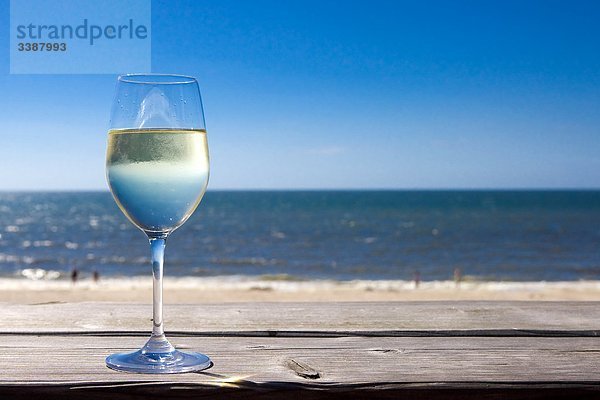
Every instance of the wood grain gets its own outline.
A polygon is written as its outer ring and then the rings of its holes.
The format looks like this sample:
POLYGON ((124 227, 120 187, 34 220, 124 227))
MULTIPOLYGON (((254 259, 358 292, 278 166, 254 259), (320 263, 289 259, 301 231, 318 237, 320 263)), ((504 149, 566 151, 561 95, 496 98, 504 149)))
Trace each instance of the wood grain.
MULTIPOLYGON (((600 358, 600 338, 374 338, 352 337, 329 338, 219 338, 180 337, 172 340, 178 348, 198 350, 209 355, 215 364, 208 374, 188 374, 160 377, 160 381, 203 384, 234 384, 238 380, 250 380, 254 383, 282 382, 303 383, 308 381, 323 384, 367 384, 431 382, 538 382, 542 381, 569 382, 600 382, 600 370, 596 367, 600 358)), ((133 351, 143 344, 144 338, 128 337, 69 337, 25 336, 2 336, 0 364, 4 372, 0 378, 1 383, 81 382, 103 382, 158 381, 156 376, 124 374, 110 370, 104 366, 104 358, 114 352, 133 351)))
POLYGON ((0 398, 95 399, 138 399, 156 396, 167 398, 267 399, 376 398, 446 399, 555 398, 600 398, 600 336, 597 337, 600 303, 467 302, 453 303, 424 302, 419 303, 319 303, 178 305, 167 308, 173 334, 170 339, 179 348, 204 352, 212 358, 214 366, 205 372, 162 376, 119 373, 105 367, 104 358, 113 352, 132 351, 140 347, 148 333, 150 307, 138 305, 97 303, 30 305, 2 305, 0 311, 0 398))
MULTIPOLYGON (((185 333, 211 333, 218 334, 246 332, 347 332, 403 332, 408 335, 412 331, 437 332, 446 336, 450 330, 458 334, 462 331, 491 331, 491 335, 529 335, 528 330, 550 333, 557 331, 566 333, 600 335, 600 302, 460 302, 284 303, 243 303, 196 305, 165 305, 165 324, 167 331, 185 333)), ((23 305, 0 303, 0 332, 137 332, 145 334, 151 326, 151 305, 112 303, 87 303, 23 305)))

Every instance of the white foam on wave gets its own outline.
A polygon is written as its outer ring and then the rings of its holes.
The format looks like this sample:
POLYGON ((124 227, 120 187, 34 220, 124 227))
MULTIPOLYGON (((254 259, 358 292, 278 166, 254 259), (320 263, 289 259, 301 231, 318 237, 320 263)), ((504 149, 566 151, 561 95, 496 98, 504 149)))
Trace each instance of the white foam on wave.
MULTIPOLYGON (((539 292, 551 290, 600 291, 600 281, 567 281, 547 282, 543 281, 525 282, 495 281, 477 282, 461 282, 459 286, 453 281, 424 281, 416 288, 414 281, 398 280, 360 280, 346 281, 324 280, 297 281, 275 280, 266 280, 259 277, 241 276, 220 276, 218 277, 168 277, 164 279, 164 288, 172 290, 266 290, 280 292, 313 292, 333 290, 353 290, 383 292, 413 292, 417 291, 430 292, 464 291, 469 292, 539 292)), ((69 290, 77 288, 87 290, 118 291, 142 289, 149 291, 152 287, 152 280, 150 276, 103 278, 98 282, 94 282, 90 279, 83 279, 74 284, 68 279, 59 279, 59 271, 49 271, 38 269, 24 269, 20 275, 29 278, 0 278, 0 290, 69 290)))
POLYGON ((61 276, 60 272, 52 270, 45 270, 41 268, 27 268, 20 271, 20 275, 30 280, 35 280, 33 281, 42 280, 52 280, 57 279, 61 276))

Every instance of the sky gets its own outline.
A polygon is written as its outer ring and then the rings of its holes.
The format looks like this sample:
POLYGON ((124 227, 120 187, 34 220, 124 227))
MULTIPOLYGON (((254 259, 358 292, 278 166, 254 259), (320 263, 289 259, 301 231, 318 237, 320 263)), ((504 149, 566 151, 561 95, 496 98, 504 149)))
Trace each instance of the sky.
MULTIPOLYGON (((600 188, 600 1, 405 1, 255 0, 165 1, 152 1, 152 72, 192 75, 198 79, 203 97, 211 157, 210 189, 417 189, 600 188)), ((9 75, 9 0, 0 0, 0 121, 0 190, 107 190, 104 171, 107 128, 116 75, 9 75)))

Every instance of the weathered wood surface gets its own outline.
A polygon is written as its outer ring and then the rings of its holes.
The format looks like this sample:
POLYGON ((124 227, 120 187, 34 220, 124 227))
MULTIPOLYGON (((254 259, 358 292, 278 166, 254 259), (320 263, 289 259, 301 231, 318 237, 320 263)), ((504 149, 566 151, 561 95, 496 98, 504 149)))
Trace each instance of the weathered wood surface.
POLYGON ((167 306, 167 329, 176 347, 201 351, 211 356, 215 365, 206 372, 164 376, 125 374, 106 369, 103 359, 112 352, 134 350, 142 345, 149 328, 150 307, 141 305, 98 303, 31 305, 2 304, 0 308, 0 398, 81 398, 144 398, 151 396, 182 398, 284 398, 288 399, 339 398, 515 398, 600 398, 600 337, 595 336, 600 330, 600 303, 463 302, 457 303, 359 303, 235 304, 196 306, 167 306))
MULTIPOLYGON (((379 332, 385 334, 395 331, 401 334, 422 331, 429 335, 436 331, 452 331, 455 335, 463 331, 472 335, 474 330, 493 334, 520 335, 558 331, 600 335, 600 302, 428 302, 289 303, 238 303, 195 305, 165 305, 165 326, 168 331, 195 334, 251 333, 298 332, 334 333, 379 332)), ((79 332, 138 332, 146 334, 151 326, 151 305, 108 303, 62 303, 21 305, 0 303, 0 332, 79 332)))

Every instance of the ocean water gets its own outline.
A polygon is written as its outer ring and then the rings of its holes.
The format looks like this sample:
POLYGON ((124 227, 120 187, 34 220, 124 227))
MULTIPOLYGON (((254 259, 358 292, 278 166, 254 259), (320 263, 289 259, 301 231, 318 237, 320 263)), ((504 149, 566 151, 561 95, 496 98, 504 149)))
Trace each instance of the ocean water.
MULTIPOLYGON (((459 268, 465 278, 474 280, 551 281, 600 279, 600 191, 209 191, 193 216, 167 240, 165 276, 252 276, 268 279, 304 280, 317 279, 347 280, 360 279, 411 280, 417 270, 424 281, 452 279, 454 269, 459 268)), ((96 270, 101 277, 150 276, 149 249, 145 236, 122 215, 108 192, 67 193, 0 193, 0 276, 45 279, 68 279, 71 270, 76 267, 84 279, 96 270)))

